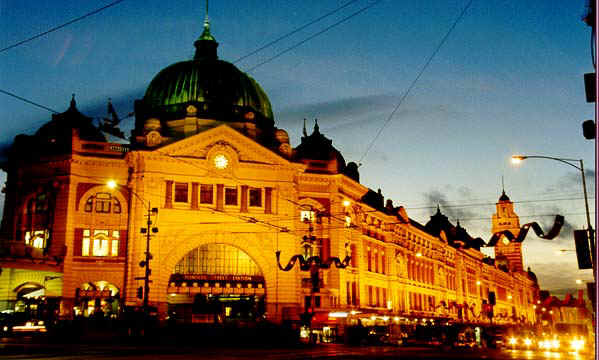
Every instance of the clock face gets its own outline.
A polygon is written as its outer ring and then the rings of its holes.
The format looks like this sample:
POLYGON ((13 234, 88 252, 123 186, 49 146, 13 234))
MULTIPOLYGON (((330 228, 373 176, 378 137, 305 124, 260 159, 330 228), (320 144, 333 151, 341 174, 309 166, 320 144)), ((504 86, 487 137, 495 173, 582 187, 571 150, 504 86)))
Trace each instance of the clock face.
POLYGON ((229 162, 226 156, 222 154, 219 154, 214 157, 214 166, 218 169, 223 169, 227 168, 229 162))
POLYGON ((504 245, 508 245, 510 242, 508 238, 504 237, 502 240, 502 241, 504 245))

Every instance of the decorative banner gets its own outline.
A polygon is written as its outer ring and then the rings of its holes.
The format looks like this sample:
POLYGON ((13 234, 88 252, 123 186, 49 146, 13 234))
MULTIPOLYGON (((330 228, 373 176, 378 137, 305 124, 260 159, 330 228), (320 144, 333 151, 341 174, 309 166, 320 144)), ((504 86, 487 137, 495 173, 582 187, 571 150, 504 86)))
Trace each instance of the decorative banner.
POLYGON ((280 251, 276 251, 276 256, 279 269, 283 271, 290 271, 298 260, 300 263, 300 269, 304 271, 308 271, 314 266, 322 269, 326 269, 330 268, 334 264, 338 268, 344 268, 348 266, 352 257, 346 256, 342 262, 338 257, 329 257, 326 261, 322 261, 319 256, 313 256, 306 259, 301 255, 296 255, 292 256, 288 263, 285 267, 282 267, 280 261, 280 251))
POLYGON ((532 227, 537 236, 543 239, 551 240, 558 236, 564 223, 564 217, 560 215, 556 215, 556 217, 553 226, 549 232, 545 234, 538 223, 534 222, 528 223, 522 226, 519 233, 517 237, 512 234, 509 230, 505 230, 494 234, 486 245, 490 247, 495 246, 498 241, 504 236, 511 242, 523 242, 526 237, 529 230, 532 227))

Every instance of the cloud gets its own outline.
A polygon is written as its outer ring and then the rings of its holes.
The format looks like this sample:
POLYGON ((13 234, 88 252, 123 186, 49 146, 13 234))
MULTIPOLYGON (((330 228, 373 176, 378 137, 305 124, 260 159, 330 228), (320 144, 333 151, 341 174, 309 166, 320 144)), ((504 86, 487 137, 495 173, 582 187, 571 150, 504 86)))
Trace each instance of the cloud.
MULTIPOLYGON (((570 172, 558 179, 555 185, 547 188, 546 191, 550 193, 566 190, 580 191, 581 187, 581 172, 570 172)), ((585 169, 585 179, 587 183, 587 191, 594 189, 595 179, 595 169, 585 169)))
POLYGON ((541 289, 551 291, 553 296, 558 293, 562 295, 568 292, 575 292, 582 287, 577 288, 575 281, 577 279, 583 279, 583 281, 592 281, 592 273, 590 269, 586 273, 582 273, 577 267, 576 263, 561 264, 557 265, 552 262, 550 263, 531 263, 529 264, 532 270, 536 274, 540 284, 541 289))
MULTIPOLYGON (((460 218, 465 219, 478 217, 476 213, 463 207, 452 206, 450 203, 448 203, 446 195, 438 190, 432 190, 426 193, 423 193, 423 196, 427 204, 432 207, 440 206, 442 213, 448 217, 452 221, 459 220, 460 218)), ((458 193, 470 195, 472 193, 470 189, 466 187, 461 187, 458 189, 458 193)))

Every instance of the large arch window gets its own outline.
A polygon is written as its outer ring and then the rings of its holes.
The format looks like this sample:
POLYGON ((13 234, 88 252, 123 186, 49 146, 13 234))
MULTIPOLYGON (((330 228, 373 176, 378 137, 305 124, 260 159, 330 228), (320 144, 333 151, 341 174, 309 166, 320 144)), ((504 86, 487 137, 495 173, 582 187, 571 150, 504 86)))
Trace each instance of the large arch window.
POLYGON ((262 275, 261 271, 257 264, 243 251, 233 246, 224 244, 205 244, 189 252, 175 267, 175 274, 191 274, 214 275, 241 275, 258 276, 262 275))

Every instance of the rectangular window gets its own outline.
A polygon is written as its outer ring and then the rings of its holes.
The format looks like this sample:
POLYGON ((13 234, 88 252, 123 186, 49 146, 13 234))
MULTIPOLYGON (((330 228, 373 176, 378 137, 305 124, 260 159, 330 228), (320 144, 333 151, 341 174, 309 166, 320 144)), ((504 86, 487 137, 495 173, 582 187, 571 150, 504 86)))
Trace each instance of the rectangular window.
POLYGON ((372 271, 372 252, 370 247, 368 247, 368 253, 367 251, 368 261, 368 271, 372 271))
POLYGON ((82 250, 81 255, 84 256, 89 256, 90 240, 90 238, 89 237, 85 238, 85 236, 82 241, 82 250))
POLYGON ((261 189, 257 188, 250 188, 249 191, 249 206, 258 207, 262 206, 262 196, 261 198, 262 193, 261 189))
POLYGON ((209 184, 201 184, 200 187, 200 203, 203 204, 212 204, 213 202, 213 185, 209 184))
POLYGON ((175 192, 174 201, 184 203, 188 202, 188 183, 182 183, 176 182, 175 185, 175 192))
POLYGON ((225 205, 235 205, 239 204, 237 199, 238 195, 237 188, 225 188, 225 205))
POLYGON ((368 302, 370 306, 373 306, 374 302, 373 295, 373 287, 369 285, 368 286, 368 296, 369 302, 368 302))
POLYGON ((110 194, 106 193, 97 193, 96 196, 96 212, 99 213, 110 213, 111 205, 111 198, 110 194))

